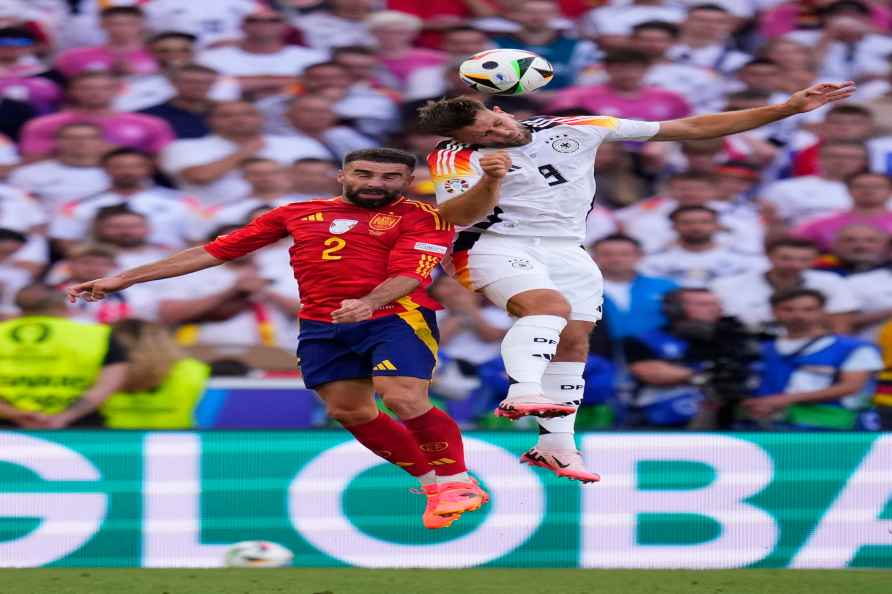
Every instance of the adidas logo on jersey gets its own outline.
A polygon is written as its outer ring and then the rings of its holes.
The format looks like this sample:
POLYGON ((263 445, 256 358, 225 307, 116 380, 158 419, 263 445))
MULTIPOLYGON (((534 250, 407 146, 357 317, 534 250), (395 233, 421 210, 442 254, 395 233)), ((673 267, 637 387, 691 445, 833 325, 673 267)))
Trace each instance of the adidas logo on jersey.
POLYGON ((303 217, 299 220, 304 221, 323 222, 324 220, 323 214, 321 212, 317 212, 303 217))
POLYGON ((398 368, 388 359, 386 359, 381 362, 373 367, 373 370, 378 371, 394 371, 398 368))

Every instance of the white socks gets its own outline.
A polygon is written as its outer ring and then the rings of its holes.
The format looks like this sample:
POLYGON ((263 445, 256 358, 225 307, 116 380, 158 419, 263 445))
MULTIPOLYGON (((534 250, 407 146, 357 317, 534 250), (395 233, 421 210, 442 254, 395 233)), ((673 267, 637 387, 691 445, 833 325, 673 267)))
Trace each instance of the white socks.
POLYGON ((471 478, 467 472, 463 472, 452 475, 445 475, 436 477, 436 483, 438 484, 455 483, 453 482, 462 483, 471 483, 471 478))
MULTIPOLYGON (((552 362, 547 367, 542 378, 542 385, 545 397, 557 403, 572 403, 577 407, 581 404, 584 393, 585 381, 583 377, 585 363, 579 362, 552 362)), ((546 419, 542 418, 536 418, 540 428, 540 435, 537 445, 547 449, 576 449, 574 434, 576 412, 566 416, 546 419)))
POLYGON ((432 485, 437 483, 437 477, 434 471, 432 470, 424 474, 415 477, 420 483, 423 487, 424 486, 432 485))
POLYGON ((533 315, 519 318, 505 336, 501 344, 501 353, 508 376, 515 382, 509 387, 508 398, 537 394, 542 394, 543 386, 543 376, 555 354, 560 334, 568 322, 563 317, 549 315, 533 315))

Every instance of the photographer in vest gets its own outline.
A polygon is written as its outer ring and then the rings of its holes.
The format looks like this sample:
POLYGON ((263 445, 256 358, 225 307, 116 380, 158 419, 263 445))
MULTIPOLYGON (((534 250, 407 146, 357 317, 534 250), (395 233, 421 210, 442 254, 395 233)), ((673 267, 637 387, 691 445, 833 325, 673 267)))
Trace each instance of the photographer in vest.
POLYGON ((782 337, 763 343, 759 385, 754 397, 742 401, 741 408, 759 427, 773 429, 819 430, 877 430, 879 425, 878 418, 870 403, 874 393, 874 374, 883 369, 883 363, 877 348, 869 342, 853 337, 828 332, 825 328, 825 296, 816 290, 801 288, 776 294, 770 299, 775 319, 784 332, 782 337))
POLYGON ((47 429, 62 428, 70 425, 85 426, 98 426, 103 423, 96 410, 105 399, 124 385, 128 367, 126 350, 110 336, 110 328, 104 325, 74 322, 66 318, 68 311, 65 294, 44 284, 31 284, 18 291, 14 302, 23 314, 19 317, 0 323, 0 425, 16 425, 24 428, 47 429))

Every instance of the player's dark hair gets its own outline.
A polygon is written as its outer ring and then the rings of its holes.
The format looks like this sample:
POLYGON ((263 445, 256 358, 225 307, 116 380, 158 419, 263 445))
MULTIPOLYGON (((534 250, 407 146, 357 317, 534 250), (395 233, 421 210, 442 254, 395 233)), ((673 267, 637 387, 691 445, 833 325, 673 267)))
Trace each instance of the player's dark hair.
POLYGON ((27 243, 27 237, 23 234, 17 231, 11 229, 5 228, 0 228, 0 241, 15 241, 21 243, 27 243))
POLYGON ((812 241, 804 238, 790 237, 782 237, 769 242, 766 246, 766 254, 770 254, 781 248, 806 249, 812 250, 818 253, 819 249, 818 246, 812 241))
POLYGON ((113 6, 103 9, 100 13, 100 18, 103 19, 116 16, 133 16, 141 18, 144 18, 145 14, 139 6, 127 5, 125 6, 113 6))
POLYGON ((630 49, 609 50, 602 60, 603 63, 608 65, 613 64, 632 64, 649 65, 651 61, 650 57, 646 54, 638 50, 630 49))
POLYGON ((680 28, 676 25, 667 21, 655 20, 650 20, 637 24, 632 29, 634 35, 644 31, 655 30, 665 32, 673 38, 677 38, 680 34, 680 28))
POLYGON ((703 212, 711 214, 714 219, 718 219, 719 215, 718 211, 707 206, 695 205, 684 205, 673 210, 669 215, 669 219, 674 222, 681 216, 690 212, 703 212))
POLYGON ((770 298, 769 302, 772 308, 782 304, 800 298, 807 297, 815 299, 822 308, 827 304, 827 297, 821 292, 817 290, 808 288, 796 288, 785 290, 774 293, 770 298))
POLYGON ((150 36, 146 44, 151 45, 164 40, 171 39, 179 39, 187 41, 194 44, 198 40, 197 36, 187 32, 181 31, 163 31, 150 36))
POLYGON ((104 166, 108 164, 108 162, 116 158, 124 156, 137 156, 152 162, 154 158, 149 154, 138 149, 127 147, 122 147, 109 151, 103 155, 100 161, 100 165, 104 166))
POLYGON ((426 132, 443 136, 448 136, 455 131, 473 124, 478 113, 487 109, 483 103, 470 97, 459 96, 451 98, 429 101, 423 106, 418 109, 418 119, 417 126, 419 130, 426 132))
POLYGON ((363 149, 350 152, 344 158, 343 163, 345 167, 349 162, 360 161, 369 161, 381 163, 396 163, 404 165, 411 170, 415 169, 417 161, 415 156, 408 152, 397 149, 383 147, 378 148, 363 149))
POLYGON ((139 217, 146 219, 146 215, 131 209, 127 204, 121 204, 104 207, 99 209, 94 217, 93 221, 94 225, 107 219, 115 216, 124 215, 130 215, 139 217))
POLYGON ((595 249, 603 244, 621 242, 633 245, 637 250, 641 251, 642 247, 641 243, 636 239, 628 235, 621 233, 613 233, 597 240, 592 244, 591 249, 595 249))

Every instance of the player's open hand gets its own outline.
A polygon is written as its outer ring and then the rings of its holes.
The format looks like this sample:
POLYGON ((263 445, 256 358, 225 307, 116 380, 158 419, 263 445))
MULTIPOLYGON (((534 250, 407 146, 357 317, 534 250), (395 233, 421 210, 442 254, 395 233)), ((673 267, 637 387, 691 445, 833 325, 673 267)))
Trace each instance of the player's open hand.
POLYGON ((361 299, 350 299, 341 301, 341 307, 332 313, 332 318, 335 323, 351 323, 366 320, 371 318, 374 311, 373 307, 368 303, 361 299))
POLYGON ((103 278, 74 285, 68 288, 66 292, 69 302, 76 303, 79 297, 89 302, 98 301, 104 299, 108 294, 125 289, 130 285, 118 277, 106 277, 103 278))
POLYGON ((818 108, 828 103, 844 100, 852 96, 856 89, 855 83, 852 80, 840 83, 819 83, 797 92, 790 97, 786 103, 799 113, 808 112, 818 108))
POLYGON ((500 179, 506 176, 512 164, 510 156, 504 151, 499 151, 492 153, 483 155, 479 161, 481 167, 486 175, 500 179))

